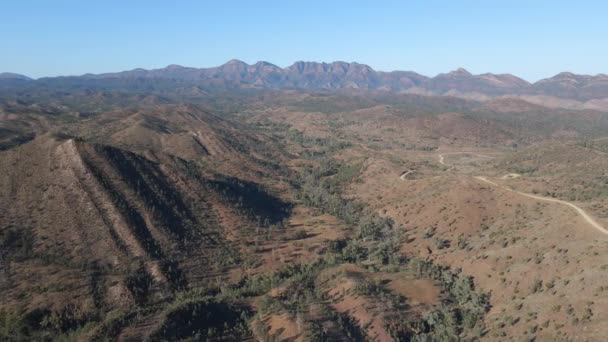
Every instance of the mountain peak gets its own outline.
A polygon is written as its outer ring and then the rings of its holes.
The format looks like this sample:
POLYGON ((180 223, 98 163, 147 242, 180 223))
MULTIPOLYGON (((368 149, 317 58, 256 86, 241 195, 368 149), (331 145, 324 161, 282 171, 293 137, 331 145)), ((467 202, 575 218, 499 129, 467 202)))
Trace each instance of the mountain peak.
POLYGON ((554 78, 576 78, 574 77, 578 76, 571 72, 561 72, 554 76, 554 78))
POLYGON ((230 60, 223 65, 243 65, 248 66, 248 64, 243 61, 236 59, 232 59, 230 60))
POLYGON ((459 68, 455 70, 450 72, 449 74, 456 75, 461 75, 472 76, 472 75, 469 71, 462 67, 459 67, 459 68))
POLYGON ((29 77, 24 75, 13 73, 7 72, 4 72, 0 73, 0 79, 8 79, 27 80, 33 80, 29 77))
POLYGON ((315 69, 316 69, 323 64, 320 63, 307 61, 297 61, 287 68, 287 70, 294 71, 301 73, 315 69))
POLYGON ((271 63, 264 61, 258 61, 252 66, 259 67, 268 67, 279 68, 279 67, 271 63))
POLYGON ((165 69, 170 69, 168 70, 175 69, 181 69, 186 68, 180 65, 175 64, 171 64, 167 66, 166 65, 165 69))

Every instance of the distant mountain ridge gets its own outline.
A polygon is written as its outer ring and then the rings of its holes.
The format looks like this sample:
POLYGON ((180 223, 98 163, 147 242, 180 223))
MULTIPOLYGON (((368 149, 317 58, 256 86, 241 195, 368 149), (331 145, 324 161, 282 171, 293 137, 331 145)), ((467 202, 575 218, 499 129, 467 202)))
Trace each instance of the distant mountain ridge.
MULTIPOLYGON (((323 90, 356 89, 384 90, 432 95, 449 95, 472 98, 482 96, 529 95, 550 96, 585 101, 608 98, 608 76, 603 74, 593 76, 575 74, 566 72, 532 83, 511 74, 496 74, 488 73, 475 75, 462 68, 432 77, 428 77, 412 71, 393 71, 389 72, 377 71, 367 65, 354 62, 349 63, 340 61, 329 63, 299 61, 285 68, 263 61, 251 65, 239 60, 233 59, 220 66, 208 68, 198 68, 170 65, 164 68, 147 70, 141 68, 120 72, 75 76, 42 78, 36 81, 47 84, 66 83, 76 83, 82 85, 104 82, 115 84, 162 80, 211 89, 255 88, 266 89, 316 89, 323 90)), ((8 73, 1 73, 0 82, 7 80, 32 81, 27 76, 8 73)))
POLYGON ((1 72, 0 75, 0 80, 28 80, 26 81, 33 80, 27 76, 19 74, 8 72, 1 72))

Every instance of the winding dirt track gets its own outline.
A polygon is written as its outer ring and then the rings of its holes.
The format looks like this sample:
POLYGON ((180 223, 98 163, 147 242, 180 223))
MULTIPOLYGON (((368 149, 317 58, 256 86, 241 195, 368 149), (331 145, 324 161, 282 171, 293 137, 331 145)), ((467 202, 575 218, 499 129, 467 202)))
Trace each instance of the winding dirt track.
POLYGON ((543 201, 558 203, 569 207, 573 209, 588 223, 596 229, 601 232, 608 235, 608 230, 603 227, 581 208, 571 203, 566 201, 553 198, 540 196, 526 193, 512 189, 496 183, 482 176, 477 176, 473 178, 475 178, 482 181, 505 190, 516 193, 523 196, 543 201))
POLYGON ((401 180, 406 180, 406 178, 405 177, 410 174, 415 172, 415 170, 410 170, 408 171, 403 173, 400 177, 401 180))
MULTIPOLYGON (((526 197, 548 202, 558 203, 569 207, 573 209, 589 224, 602 233, 608 235, 608 230, 601 225, 586 212, 581 208, 574 204, 570 202, 558 199, 547 197, 540 196, 522 192, 517 190, 511 189, 507 187, 494 182, 490 180, 483 176, 475 176, 474 178, 481 181, 502 189, 508 191, 513 192, 526 197)), ((439 164, 446 165, 444 159, 444 155, 453 154, 471 154, 476 155, 487 158, 494 158, 473 152, 447 152, 449 153, 438 154, 439 164)))
POLYGON ((469 152, 463 151, 465 152, 449 152, 443 153, 438 155, 439 159, 439 163, 443 165, 447 165, 444 160, 444 156, 446 155, 463 154, 470 154, 478 156, 484 158, 492 159, 495 157, 488 156, 474 152, 469 152))

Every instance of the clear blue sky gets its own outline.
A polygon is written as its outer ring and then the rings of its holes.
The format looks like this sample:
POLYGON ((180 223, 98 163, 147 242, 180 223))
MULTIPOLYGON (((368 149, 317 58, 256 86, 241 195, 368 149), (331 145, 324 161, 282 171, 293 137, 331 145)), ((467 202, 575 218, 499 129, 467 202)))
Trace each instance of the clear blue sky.
POLYGON ((530 80, 548 77, 562 71, 591 74, 608 73, 608 1, 543 1, 539 0, 481 1, 405 1, 290 1, 175 1, 103 0, 55 1, 5 0, 0 7, 0 70, 21 73, 34 77, 118 71, 136 68, 157 68, 172 64, 199 67, 217 66, 234 57, 251 63, 262 59, 284 67, 298 60, 319 61, 355 61, 367 64, 378 70, 412 70, 431 76, 463 66, 473 73, 494 72, 509 72, 530 80))

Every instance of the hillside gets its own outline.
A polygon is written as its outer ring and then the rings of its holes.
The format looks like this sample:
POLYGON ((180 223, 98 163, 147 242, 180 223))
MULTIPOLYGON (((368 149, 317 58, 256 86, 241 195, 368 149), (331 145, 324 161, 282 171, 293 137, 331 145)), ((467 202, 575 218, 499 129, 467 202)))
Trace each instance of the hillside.
MULTIPOLYGON (((158 153, 154 160, 113 147, 88 143, 72 138, 62 138, 45 135, 19 147, 2 153, 2 216, 3 272, 5 276, 3 308, 21 308, 43 319, 48 315, 66 315, 64 324, 82 324, 114 309, 161 300, 177 290, 201 286, 212 277, 227 278, 242 256, 240 249, 244 238, 262 222, 272 224, 281 221, 289 212, 289 203, 264 191, 260 185, 204 170, 192 163, 176 157, 158 153), (242 240, 230 240, 237 226, 242 240)), ((73 326, 55 327, 61 331, 73 326)))
POLYGON ((602 115, 562 112, 517 101, 505 100, 457 112, 436 105, 441 102, 418 100, 417 105, 401 106, 394 100, 383 105, 364 103, 357 109, 344 107, 345 98, 334 95, 332 101, 325 95, 316 99, 317 103, 340 104, 340 109, 328 111, 331 106, 318 105, 319 111, 303 110, 299 102, 315 103, 315 95, 291 100, 291 104, 256 113, 248 119, 282 127, 293 151, 305 150, 328 165, 337 165, 336 182, 341 183, 343 197, 366 204, 382 217, 389 218, 401 227, 400 251, 406 255, 421 256, 473 276, 479 289, 491 294, 489 302, 492 307, 484 318, 486 329, 481 340, 567 340, 577 336, 599 341, 605 332, 601 317, 606 317, 603 283, 604 277, 602 257, 606 254, 605 235, 590 224, 572 208, 554 201, 539 200, 505 189, 512 189, 535 196, 571 201, 603 226, 607 225, 604 200, 605 139, 590 137, 601 133, 602 115))

